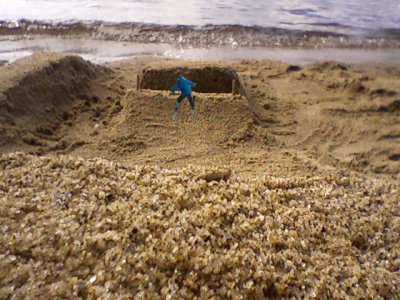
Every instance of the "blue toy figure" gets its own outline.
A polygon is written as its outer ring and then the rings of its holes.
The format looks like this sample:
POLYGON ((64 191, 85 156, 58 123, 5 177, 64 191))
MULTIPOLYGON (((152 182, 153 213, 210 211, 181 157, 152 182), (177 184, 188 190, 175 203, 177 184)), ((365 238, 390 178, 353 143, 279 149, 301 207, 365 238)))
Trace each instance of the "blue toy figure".
POLYGON ((176 94, 174 93, 178 90, 182 91, 176 102, 175 109, 173 116, 173 118, 174 122, 177 118, 177 116, 181 106, 181 102, 187 97, 189 101, 190 105, 192 109, 192 114, 194 118, 196 114, 195 111, 195 96, 192 96, 192 87, 196 87, 196 84, 182 76, 183 75, 179 75, 176 85, 171 88, 172 94, 176 94))

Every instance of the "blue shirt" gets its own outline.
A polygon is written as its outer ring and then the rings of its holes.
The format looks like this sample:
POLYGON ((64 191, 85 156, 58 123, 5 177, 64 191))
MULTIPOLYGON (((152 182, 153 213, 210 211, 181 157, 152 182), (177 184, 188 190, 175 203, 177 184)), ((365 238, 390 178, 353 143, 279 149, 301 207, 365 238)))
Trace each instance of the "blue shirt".
POLYGON ((192 92, 192 87, 195 87, 196 85, 196 84, 182 76, 179 76, 177 81, 176 85, 171 88, 171 91, 174 92, 178 90, 180 90, 182 95, 185 96, 190 95, 192 92))

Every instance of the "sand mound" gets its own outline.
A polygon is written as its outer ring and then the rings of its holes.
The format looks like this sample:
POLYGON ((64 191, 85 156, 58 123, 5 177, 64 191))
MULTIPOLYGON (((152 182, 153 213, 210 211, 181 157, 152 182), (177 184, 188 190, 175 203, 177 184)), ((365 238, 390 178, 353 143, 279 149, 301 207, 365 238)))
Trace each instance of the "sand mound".
POLYGON ((39 158, 22 154, 8 154, 0 157, 0 224, 2 232, 0 236, 0 297, 27 298, 81 297, 194 298, 217 298, 241 297, 248 299, 272 297, 365 298, 392 297, 400 293, 399 262, 399 186, 381 181, 335 175, 320 177, 272 178, 267 175, 253 180, 241 179, 233 174, 229 177, 206 181, 204 175, 226 171, 216 168, 202 168, 191 166, 178 170, 144 166, 133 167, 99 159, 86 160, 64 156, 39 158))
POLYGON ((343 64, 331 61, 326 61, 328 62, 321 62, 315 63, 307 67, 310 69, 314 71, 320 72, 329 71, 342 70, 340 71, 348 70, 348 67, 343 64))
POLYGON ((111 158, 117 160, 125 159, 131 162, 154 162, 158 164, 163 164, 180 160, 182 165, 194 160, 198 161, 210 159, 224 152, 224 148, 234 146, 244 141, 248 141, 254 138, 257 132, 251 117, 246 98, 239 95, 219 94, 196 94, 197 117, 193 119, 188 101, 184 100, 177 122, 171 121, 177 96, 171 96, 168 92, 144 90, 140 91, 135 90, 127 94, 121 101, 121 111, 113 115, 107 127, 103 127, 96 135, 90 137, 91 143, 76 152, 87 156, 96 155, 111 158))
POLYGON ((6 77, 2 79, 0 99, 0 145, 5 146, 13 144, 23 143, 34 146, 46 146, 48 141, 54 141, 58 139, 57 134, 61 124, 71 122, 78 115, 85 111, 89 110, 92 105, 96 105, 100 100, 96 93, 99 88, 99 83, 112 70, 95 65, 80 58, 69 56, 65 57, 43 56, 37 56, 37 59, 33 58, 14 64, 3 66, 6 77))

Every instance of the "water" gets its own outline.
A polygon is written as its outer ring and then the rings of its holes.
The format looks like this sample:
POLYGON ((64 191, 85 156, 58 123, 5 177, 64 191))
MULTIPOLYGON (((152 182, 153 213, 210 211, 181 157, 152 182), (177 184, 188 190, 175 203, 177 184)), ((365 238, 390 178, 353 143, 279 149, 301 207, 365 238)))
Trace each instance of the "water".
POLYGON ((0 60, 12 61, 40 51, 49 51, 76 54, 96 62, 111 61, 148 55, 180 59, 274 59, 288 62, 307 63, 317 60, 335 60, 343 62, 381 62, 400 61, 399 45, 400 35, 400 0, 192 0, 4 0, 0 0, 0 21, 11 21, 3 24, 3 32, 0 36, 0 60), (94 39, 83 33, 79 33, 70 38, 68 29, 58 38, 42 38, 28 30, 21 33, 8 29, 22 24, 21 19, 54 23, 70 24, 78 21, 93 24, 94 39), (130 24, 124 27, 117 23, 138 23, 168 25, 192 25, 198 28, 208 24, 219 25, 259 26, 267 28, 276 27, 290 30, 282 33, 271 31, 236 31, 212 30, 210 26, 186 33, 185 29, 173 29, 155 26, 149 31, 130 24), (314 36, 310 34, 296 33, 291 30, 335 32, 326 39, 325 34, 314 36), (321 47, 359 47, 360 49, 325 50, 311 49, 321 47), (353 35, 349 40, 337 37, 336 33, 353 35), (283 49, 286 47, 296 47, 308 49, 283 49), (106 27, 101 22, 114 24, 106 27), (269 47, 276 47, 281 49, 266 49, 269 47), (143 42, 149 42, 154 44, 139 44, 143 42), (230 44, 232 48, 223 48, 230 44), (10 39, 9 34, 15 34, 10 39))
POLYGON ((78 21, 92 21, 97 20, 107 22, 138 22, 171 25, 176 24, 202 26, 208 24, 235 24, 247 26, 277 27, 285 29, 327 31, 348 34, 356 34, 389 28, 394 29, 400 29, 400 0, 239 0, 143 0, 4 0, 0 0, 0 20, 12 21, 22 19, 63 22, 78 21))
POLYGON ((228 60, 251 59, 265 59, 276 60, 284 62, 303 65, 319 61, 324 61, 328 60, 351 64, 378 63, 396 63, 400 62, 400 52, 396 49, 377 49, 373 50, 363 49, 275 49, 258 47, 233 49, 230 47, 217 47, 180 49, 170 44, 129 43, 114 41, 108 41, 72 38, 73 39, 65 39, 58 37, 45 37, 34 39, 25 39, 13 41, 0 41, 0 61, 5 60, 9 62, 13 62, 21 58, 43 51, 48 52, 65 53, 77 55, 96 63, 110 62, 147 56, 162 58, 186 60, 228 60))

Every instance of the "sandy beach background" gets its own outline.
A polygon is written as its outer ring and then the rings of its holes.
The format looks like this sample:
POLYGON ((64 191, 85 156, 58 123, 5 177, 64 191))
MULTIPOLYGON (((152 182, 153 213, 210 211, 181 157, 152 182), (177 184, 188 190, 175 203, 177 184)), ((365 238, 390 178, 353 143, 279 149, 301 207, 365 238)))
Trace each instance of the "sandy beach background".
POLYGON ((186 1, 192 10, 174 10, 172 1, 118 1, 110 6, 105 1, 46 2, 48 15, 43 13, 43 1, 0 2, 0 160, 0 299, 45 298, 198 299, 330 298, 394 299, 400 295, 400 184, 400 70, 399 7, 394 1, 332 2, 307 1, 294 7, 283 1, 272 1, 268 11, 260 1, 235 3, 186 1), (194 119, 185 101, 177 121, 171 120, 176 98, 167 91, 180 73, 198 83, 195 89, 197 115, 194 119), (227 10, 236 12, 239 19, 232 24, 226 24, 227 10), (177 17, 183 24, 173 23, 177 17))

